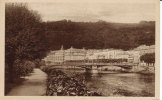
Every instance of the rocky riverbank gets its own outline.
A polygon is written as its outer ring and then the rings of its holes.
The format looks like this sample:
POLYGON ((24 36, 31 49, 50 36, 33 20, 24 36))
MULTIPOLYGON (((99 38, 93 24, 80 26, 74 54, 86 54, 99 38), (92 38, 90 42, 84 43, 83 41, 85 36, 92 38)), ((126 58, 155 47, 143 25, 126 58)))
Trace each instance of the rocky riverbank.
POLYGON ((49 96, 101 96, 101 94, 93 91, 88 90, 84 83, 84 81, 77 76, 78 75, 71 77, 67 76, 65 73, 59 70, 57 70, 50 68, 43 68, 43 72, 44 71, 48 74, 47 85, 46 95, 49 96))

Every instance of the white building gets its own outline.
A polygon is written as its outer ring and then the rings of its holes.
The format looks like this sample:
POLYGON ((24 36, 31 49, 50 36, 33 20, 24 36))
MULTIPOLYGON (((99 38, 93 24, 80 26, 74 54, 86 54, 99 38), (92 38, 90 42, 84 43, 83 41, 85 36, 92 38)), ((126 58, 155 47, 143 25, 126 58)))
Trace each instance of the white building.
POLYGON ((84 60, 86 56, 86 50, 84 49, 76 49, 72 47, 70 49, 64 50, 62 46, 61 49, 62 50, 51 51, 48 55, 48 56, 44 58, 45 61, 52 64, 60 64, 66 61, 77 60, 84 60))
POLYGON ((76 49, 72 47, 70 49, 64 50, 64 59, 65 61, 74 60, 84 60, 86 56, 86 51, 83 47, 83 49, 76 49))
POLYGON ((62 63, 66 61, 73 61, 84 60, 88 60, 105 59, 127 59, 128 62, 133 63, 139 63, 140 61, 140 56, 146 53, 154 53, 155 51, 155 45, 149 46, 143 45, 141 46, 140 46, 132 50, 126 51, 125 51, 118 49, 119 50, 115 49, 98 49, 100 50, 95 49, 91 49, 85 50, 84 48, 82 49, 76 49, 72 47, 66 50, 62 49, 64 48, 62 46, 60 50, 52 51, 48 54, 48 56, 43 59, 47 62, 56 63, 62 63))

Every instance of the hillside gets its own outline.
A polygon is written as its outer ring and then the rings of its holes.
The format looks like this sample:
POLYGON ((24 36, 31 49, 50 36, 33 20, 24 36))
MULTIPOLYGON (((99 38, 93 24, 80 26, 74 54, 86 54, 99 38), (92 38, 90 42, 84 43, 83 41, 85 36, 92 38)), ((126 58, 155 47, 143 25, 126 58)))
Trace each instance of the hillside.
POLYGON ((155 22, 153 21, 148 21, 150 22, 144 21, 139 22, 141 23, 112 23, 103 21, 93 22, 74 22, 67 20, 60 20, 62 21, 48 22, 44 22, 42 23, 45 29, 45 37, 47 41, 48 46, 50 50, 60 49, 61 45, 63 45, 65 49, 69 48, 72 46, 75 48, 83 48, 83 47, 87 49, 105 49, 110 48, 121 49, 126 50, 131 49, 143 44, 148 45, 156 44, 155 43, 155 22))

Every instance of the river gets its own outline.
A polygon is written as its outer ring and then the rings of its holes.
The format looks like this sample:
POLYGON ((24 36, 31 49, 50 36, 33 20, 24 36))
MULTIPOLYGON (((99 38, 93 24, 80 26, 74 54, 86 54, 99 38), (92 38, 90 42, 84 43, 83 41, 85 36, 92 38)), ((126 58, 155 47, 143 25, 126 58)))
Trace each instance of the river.
POLYGON ((85 78, 84 79, 85 83, 89 90, 98 92, 102 94, 104 96, 120 97, 124 96, 139 97, 153 97, 155 94, 155 75, 153 74, 149 74, 131 73, 111 72, 107 71, 101 71, 97 73, 91 73, 84 71, 86 70, 76 69, 60 69, 63 71, 68 75, 70 75, 68 76, 78 74, 85 78))

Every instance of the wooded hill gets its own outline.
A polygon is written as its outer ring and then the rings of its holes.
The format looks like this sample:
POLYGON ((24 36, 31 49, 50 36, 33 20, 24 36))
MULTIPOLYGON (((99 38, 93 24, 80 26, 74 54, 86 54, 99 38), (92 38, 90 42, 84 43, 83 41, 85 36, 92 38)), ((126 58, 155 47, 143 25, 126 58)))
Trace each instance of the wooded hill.
POLYGON ((69 20, 60 20, 62 21, 49 22, 45 22, 41 23, 43 24, 46 41, 50 50, 60 49, 62 44, 63 45, 65 49, 69 48, 72 46, 75 48, 83 48, 83 47, 87 49, 109 49, 107 48, 121 49, 126 50, 135 48, 140 45, 151 45, 155 44, 155 22, 153 21, 142 21, 139 23, 112 23, 107 22, 103 21, 93 22, 73 22, 69 20))

